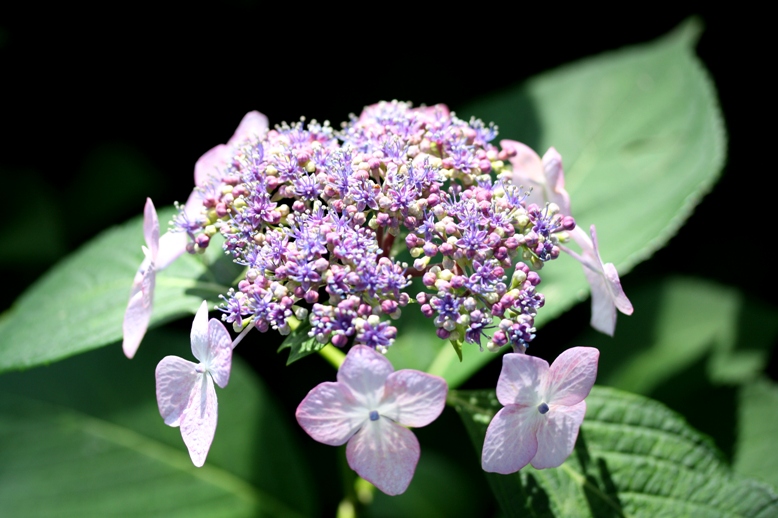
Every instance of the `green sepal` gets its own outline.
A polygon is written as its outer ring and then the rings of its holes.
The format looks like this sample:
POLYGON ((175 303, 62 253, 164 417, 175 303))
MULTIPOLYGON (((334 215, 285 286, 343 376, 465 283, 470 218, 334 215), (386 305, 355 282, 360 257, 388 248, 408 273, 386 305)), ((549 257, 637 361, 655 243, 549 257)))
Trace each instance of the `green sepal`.
POLYGON ((461 363, 463 359, 462 351, 462 347, 463 343, 462 340, 449 340, 452 345, 460 361, 461 363))
POLYGON ((284 349, 290 349, 288 360, 286 364, 287 366, 300 359, 309 355, 317 352, 329 344, 317 342, 316 338, 308 336, 311 326, 307 319, 296 327, 286 338, 278 349, 279 354, 284 349))

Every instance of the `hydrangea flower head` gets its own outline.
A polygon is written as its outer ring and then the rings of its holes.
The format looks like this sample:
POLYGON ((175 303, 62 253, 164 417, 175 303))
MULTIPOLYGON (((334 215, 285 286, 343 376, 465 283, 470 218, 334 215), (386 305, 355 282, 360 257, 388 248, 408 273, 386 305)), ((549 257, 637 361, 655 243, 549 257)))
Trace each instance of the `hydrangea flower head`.
POLYGON ((231 369, 232 349, 232 341, 228 332, 222 323, 215 319, 208 320, 208 307, 204 300, 195 316, 190 334, 192 354, 201 362, 197 364, 175 356, 167 356, 160 361, 156 369, 156 386, 157 400, 160 413, 167 425, 181 428, 182 437, 189 451, 191 459, 195 466, 201 467, 204 463, 215 433, 217 421, 217 399, 214 387, 214 382, 223 389, 228 383, 231 369))
POLYGON ((574 347, 560 354, 551 366, 542 359, 518 353, 510 353, 503 356, 503 365, 497 386, 497 398, 504 407, 493 418, 487 430, 482 453, 482 466, 485 471, 506 474, 514 473, 530 463, 537 469, 559 467, 572 452, 586 409, 585 401, 595 381, 599 356, 598 349, 586 347, 574 347))
POLYGON ((297 421, 313 439, 328 445, 337 446, 348 443, 346 451, 349 466, 361 476, 386 494, 395 495, 403 493, 410 483, 420 456, 420 447, 415 435, 405 427, 422 427, 435 420, 443 410, 447 393, 447 385, 442 378, 418 371, 407 369, 394 372, 391 364, 384 356, 367 346, 355 346, 348 353, 337 374, 337 382, 325 382, 312 389, 300 404, 296 412, 297 421))
POLYGON ((283 124, 267 131, 265 117, 248 114, 228 144, 215 148, 204 155, 196 170, 209 169, 209 174, 196 174, 197 212, 187 205, 175 221, 177 229, 189 236, 188 252, 203 252, 217 232, 224 237, 224 250, 247 269, 244 280, 223 296, 223 319, 237 331, 252 323, 261 333, 273 329, 287 335, 300 319, 319 343, 342 347, 352 343, 386 351, 395 340, 397 328, 390 324, 404 312, 417 309, 434 320, 438 337, 449 340, 460 350, 463 341, 482 346, 496 316, 504 323, 502 332, 486 344, 492 351, 505 345, 522 350, 534 336, 534 318, 544 299, 536 290, 541 278, 534 270, 558 256, 565 235, 576 223, 554 203, 538 205, 526 202, 526 195, 510 181, 512 170, 506 160, 510 153, 490 143, 498 133, 494 125, 459 119, 443 105, 415 108, 408 103, 393 101, 371 105, 336 131, 326 122, 283 124), (422 292, 410 292, 412 276, 423 278, 422 292), (395 259, 404 247, 413 259, 412 265, 395 259), (509 269, 522 272, 509 281, 505 272, 509 269), (420 304, 408 307, 413 298, 420 304))

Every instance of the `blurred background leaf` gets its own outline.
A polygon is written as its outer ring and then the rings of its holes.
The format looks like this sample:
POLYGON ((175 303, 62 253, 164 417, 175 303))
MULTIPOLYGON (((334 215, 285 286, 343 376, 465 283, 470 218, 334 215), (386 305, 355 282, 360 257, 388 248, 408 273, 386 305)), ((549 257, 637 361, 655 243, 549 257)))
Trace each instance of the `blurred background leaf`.
MULTIPOLYGON (((763 386, 755 383, 764 376, 778 332, 778 309, 758 300, 746 298, 738 290, 702 279, 689 277, 667 277, 659 279, 649 279, 635 286, 631 293, 636 314, 620 322, 619 339, 614 340, 590 330, 573 339, 568 345, 585 344, 598 348, 601 352, 597 383, 648 396, 660 401, 681 414, 697 429, 712 437, 719 447, 731 461, 737 444, 745 444, 738 438, 737 414, 753 416, 753 409, 763 405, 742 395, 756 389, 757 401, 770 400, 763 386)), ((760 458, 754 457, 749 462, 754 470, 761 461, 763 471, 773 466, 770 455, 760 458)), ((757 434, 751 447, 757 450, 766 446, 757 434)), ((765 412, 765 422, 770 422, 770 412, 765 412)), ((752 425, 740 423, 750 431, 752 425)))
POLYGON ((736 472, 770 483, 774 488, 778 488, 778 472, 775 468, 778 463, 778 453, 775 447, 776 437, 778 437, 778 384, 768 379, 761 378, 744 385, 740 390, 738 396, 737 435, 733 465, 736 472))
POLYGON ((0 506, 8 516, 103 516, 107 515, 232 516, 310 516, 316 513, 316 490, 294 434, 290 430, 291 416, 281 412, 265 385, 236 357, 228 387, 218 390, 219 419, 214 442, 204 468, 196 468, 192 464, 178 428, 165 427, 155 401, 154 365, 166 352, 190 358, 189 335, 161 330, 149 333, 144 347, 132 362, 123 357, 119 344, 23 373, 9 373, 0 378, 0 506))

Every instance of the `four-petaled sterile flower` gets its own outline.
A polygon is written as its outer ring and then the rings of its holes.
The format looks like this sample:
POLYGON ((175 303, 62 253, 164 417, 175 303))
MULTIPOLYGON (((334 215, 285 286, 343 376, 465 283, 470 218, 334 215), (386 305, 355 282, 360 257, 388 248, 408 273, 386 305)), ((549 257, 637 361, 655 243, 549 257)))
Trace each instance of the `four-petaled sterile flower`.
POLYGON ((313 439, 328 445, 338 446, 348 442, 346 453, 349 466, 387 495, 403 494, 412 479, 420 454, 419 443, 415 436, 406 426, 419 427, 429 424, 439 416, 444 407, 447 391, 447 384, 442 378, 418 371, 406 369, 394 372, 392 365, 384 356, 367 346, 354 346, 348 353, 337 374, 337 382, 325 382, 312 389, 298 407, 296 414, 298 422, 313 439))
POLYGON ((485 471, 506 474, 514 473, 530 463, 537 469, 559 467, 572 452, 586 409, 585 399, 588 395, 596 378, 599 353, 597 349, 586 347, 574 347, 563 352, 550 367, 545 360, 519 353, 511 353, 503 356, 503 365, 497 386, 497 398, 504 407, 493 418, 487 430, 482 453, 482 466, 485 471))
POLYGON ((582 263, 584 272, 591 288, 592 307, 590 324, 595 329, 611 336, 614 334, 617 316, 616 309, 629 316, 633 313, 633 306, 623 291, 618 273, 613 263, 603 263, 599 253, 595 225, 590 227, 591 239, 579 226, 572 232, 572 236, 582 249, 581 256, 566 248, 562 248, 577 260, 582 263))
POLYGON ((214 436, 217 420, 217 400, 213 381, 222 388, 226 387, 230 376, 232 352, 232 339, 223 324, 215 319, 208 320, 208 307, 204 300, 195 316, 191 331, 191 346, 193 355, 201 362, 197 364, 175 356, 167 356, 160 361, 156 369, 156 389, 159 411, 167 425, 175 427, 180 426, 183 439, 195 466, 201 467, 204 463, 214 436))
POLYGON ((128 358, 133 358, 147 330, 151 315, 156 272, 164 269, 186 250, 186 236, 179 233, 168 232, 160 237, 159 224, 156 211, 151 199, 147 198, 144 210, 144 236, 147 247, 143 247, 145 258, 136 273, 124 317, 123 326, 123 351, 128 358))

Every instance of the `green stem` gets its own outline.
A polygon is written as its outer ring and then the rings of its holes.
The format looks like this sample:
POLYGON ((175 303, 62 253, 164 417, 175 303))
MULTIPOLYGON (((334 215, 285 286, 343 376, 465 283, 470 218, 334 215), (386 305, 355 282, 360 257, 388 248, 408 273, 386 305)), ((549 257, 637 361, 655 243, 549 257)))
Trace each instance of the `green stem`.
POLYGON ((329 344, 318 351, 321 356, 334 367, 337 369, 339 369, 345 358, 345 354, 341 350, 334 346, 329 344))

